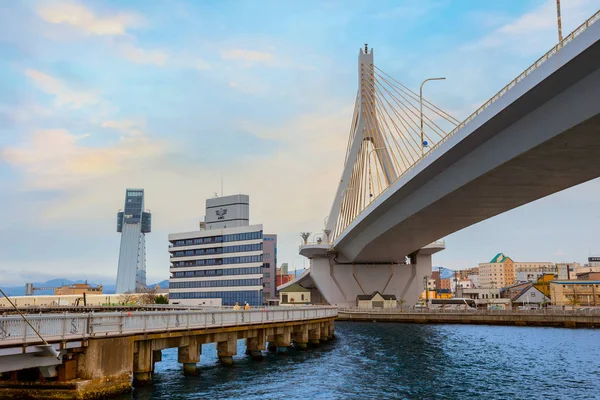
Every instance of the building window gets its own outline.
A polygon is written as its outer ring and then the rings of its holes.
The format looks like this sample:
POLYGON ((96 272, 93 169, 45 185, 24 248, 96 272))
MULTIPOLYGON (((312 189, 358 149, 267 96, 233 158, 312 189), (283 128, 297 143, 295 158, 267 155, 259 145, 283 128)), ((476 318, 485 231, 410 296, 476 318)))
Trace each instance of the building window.
POLYGON ((270 278, 270 273, 266 272, 264 274, 265 279, 266 278, 270 278))

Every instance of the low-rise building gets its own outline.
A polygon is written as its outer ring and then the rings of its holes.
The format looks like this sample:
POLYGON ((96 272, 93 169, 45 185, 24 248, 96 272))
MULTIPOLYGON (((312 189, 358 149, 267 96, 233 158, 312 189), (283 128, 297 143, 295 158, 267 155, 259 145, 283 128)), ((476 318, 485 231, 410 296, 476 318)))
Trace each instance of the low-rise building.
POLYGON ((278 291, 279 295, 280 305, 301 305, 310 304, 311 300, 311 293, 309 289, 307 289, 296 283, 278 291))
POLYGON ((376 291, 370 295, 358 295, 356 299, 356 303, 358 308, 396 308, 398 303, 395 295, 391 295, 381 294, 377 291, 376 291))
POLYGON ((500 294, 501 298, 511 299, 510 300, 512 306, 525 306, 534 305, 538 307, 544 306, 551 302, 550 297, 544 295, 541 291, 536 288, 532 282, 523 282, 501 289, 500 294))
POLYGON ((547 297, 551 297, 550 288, 550 283, 556 279, 556 277, 554 273, 547 273, 538 278, 538 279, 534 284, 533 282, 534 287, 535 287, 547 297))
POLYGON ((79 283, 68 285, 64 285, 61 287, 54 288, 54 295, 58 296, 59 295, 82 295, 85 293, 86 295, 93 294, 103 294, 103 289, 102 285, 98 285, 97 287, 93 287, 87 283, 79 283))
POLYGON ((600 306, 600 280, 569 280, 565 281, 552 281, 550 284, 551 300, 554 305, 563 306, 600 306))
POLYGON ((577 275, 577 280, 600 280, 600 272, 585 272, 577 275))

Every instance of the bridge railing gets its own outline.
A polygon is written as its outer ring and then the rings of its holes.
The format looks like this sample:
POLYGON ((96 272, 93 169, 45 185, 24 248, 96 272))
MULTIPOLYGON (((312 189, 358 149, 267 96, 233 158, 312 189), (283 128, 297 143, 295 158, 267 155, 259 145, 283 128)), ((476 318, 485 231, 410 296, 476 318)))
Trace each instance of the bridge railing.
MULTIPOLYGON (((337 307, 323 306, 289 306, 289 307, 255 308, 248 310, 214 309, 216 310, 188 311, 180 310, 172 311, 112 312, 25 315, 29 321, 47 342, 51 342, 145 333, 222 327, 308 320, 337 317, 337 307)), ((4 346, 39 343, 39 337, 19 315, 0 316, 0 347, 4 346)))
MULTIPOLYGON (((441 139, 418 159, 407 168, 396 178, 394 182, 398 180, 404 176, 423 160, 429 156, 433 151, 440 146, 457 132, 464 127, 482 112, 504 95, 518 83, 547 61, 559 51, 563 47, 586 30, 593 24, 600 20, 600 9, 598 11, 548 51, 487 101, 445 136, 441 139)), ((349 221, 338 234, 334 233, 333 241, 347 229, 353 221, 349 221)), ((391 184, 371 200, 370 205, 377 198, 387 191, 391 184)))

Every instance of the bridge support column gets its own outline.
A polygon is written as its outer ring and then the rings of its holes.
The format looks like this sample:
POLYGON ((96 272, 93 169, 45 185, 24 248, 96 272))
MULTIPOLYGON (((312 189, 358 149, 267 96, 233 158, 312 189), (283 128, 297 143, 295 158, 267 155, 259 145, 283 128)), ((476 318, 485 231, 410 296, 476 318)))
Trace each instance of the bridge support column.
POLYGON ((183 374, 186 376, 193 376, 198 374, 197 364, 200 360, 202 345, 200 340, 198 336, 191 336, 187 338, 188 340, 188 345, 186 346, 178 347, 178 362, 183 364, 183 374))
MULTIPOLYGON (((135 350, 133 364, 133 385, 137 387, 151 384, 152 380, 152 374, 153 364, 152 359, 153 353, 151 344, 152 342, 148 340, 140 341, 135 343, 135 350)), ((119 357, 115 353, 114 357, 119 357)))
POLYGON ((321 335, 320 342, 325 342, 329 340, 329 323, 327 322, 322 322, 320 325, 320 331, 321 335))
POLYGON ((277 351, 277 347, 275 343, 275 335, 271 335, 267 336, 268 347, 268 351, 271 352, 275 352, 277 351))
POLYGON ((431 275, 432 265, 432 254, 440 250, 443 245, 436 247, 432 245, 419 250, 409 256, 410 264, 392 262, 388 264, 379 262, 375 263, 336 263, 328 257, 311 257, 310 277, 323 297, 329 304, 345 307, 355 307, 357 295, 370 295, 377 291, 384 295, 394 295, 396 299, 409 306, 416 304, 423 289, 423 279, 425 275, 431 275))
POLYGON ((152 373, 154 373, 155 369, 155 364, 158 362, 162 361, 162 350, 153 350, 152 361, 152 373))
POLYGON ((282 354, 287 353, 288 349, 291 345, 291 333, 292 327, 282 327, 282 333, 275 335, 275 343, 277 350, 277 354, 282 354))
POLYGON ((306 350, 309 338, 309 324, 303 324, 305 325, 298 326, 294 328, 294 332, 292 334, 294 345, 297 349, 302 350, 306 350))
POLYGON ((318 347, 320 342, 321 334, 320 328, 320 324, 314 324, 309 327, 309 343, 311 347, 318 347))
POLYGON ((329 327, 328 332, 328 339, 331 340, 335 338, 334 331, 334 321, 332 320, 328 322, 329 327))
POLYGON ((257 330, 256 337, 248 337, 246 340, 246 348, 247 346, 246 354, 250 356, 255 360, 262 360, 263 358, 262 352, 266 347, 266 336, 264 330, 260 329, 262 330, 257 330))
POLYGON ((217 343, 217 351, 220 363, 225 366, 233 366, 233 356, 237 354, 237 333, 228 333, 226 341, 221 341, 217 343))

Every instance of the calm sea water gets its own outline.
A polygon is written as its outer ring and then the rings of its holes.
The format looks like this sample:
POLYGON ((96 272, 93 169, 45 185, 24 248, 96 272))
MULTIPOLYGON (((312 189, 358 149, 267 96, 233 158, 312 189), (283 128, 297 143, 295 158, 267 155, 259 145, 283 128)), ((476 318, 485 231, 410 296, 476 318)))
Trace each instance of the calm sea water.
POLYGON ((305 351, 292 351, 287 355, 267 354, 264 361, 256 362, 245 357, 243 340, 239 342, 235 368, 225 368, 218 365, 215 345, 203 346, 200 376, 182 377, 176 349, 164 350, 162 362, 158 363, 153 386, 134 390, 132 394, 118 399, 154 400, 166 399, 444 399, 600 399, 600 330, 454 325, 425 325, 378 323, 349 323, 337 322, 336 327, 336 340, 316 349, 305 351))

